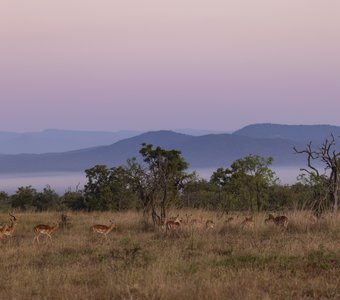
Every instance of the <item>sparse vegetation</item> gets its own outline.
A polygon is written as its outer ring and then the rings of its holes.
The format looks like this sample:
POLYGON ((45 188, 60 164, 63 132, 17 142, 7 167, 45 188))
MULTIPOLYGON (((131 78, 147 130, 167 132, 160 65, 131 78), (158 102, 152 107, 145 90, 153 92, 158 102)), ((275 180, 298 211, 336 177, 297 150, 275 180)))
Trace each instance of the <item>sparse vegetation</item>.
MULTIPOLYGON (((287 229, 280 226, 273 226, 264 222, 268 216, 261 213, 253 214, 254 226, 250 228, 243 228, 240 224, 247 215, 233 213, 222 217, 213 212, 192 210, 169 211, 169 216, 191 217, 181 224, 180 230, 166 234, 153 226, 143 227, 141 221, 146 222, 141 213, 130 211, 112 213, 108 212, 83 213, 79 212, 67 212, 70 222, 70 230, 58 231, 54 233, 52 241, 42 238, 39 244, 31 242, 34 236, 33 227, 39 223, 52 225, 60 220, 60 212, 26 213, 15 213, 18 220, 17 230, 11 240, 4 237, 0 245, 1 249, 0 298, 5 299, 188 299, 332 299, 340 297, 339 277, 340 273, 340 215, 324 215, 322 219, 317 220, 310 218, 311 212, 291 212, 285 215, 290 219, 287 229), (119 227, 105 239, 90 231, 90 227, 95 224, 105 224, 113 218, 119 227), (192 219, 214 221, 214 228, 207 230, 205 226, 199 227, 190 225, 192 219), (235 223, 224 222, 234 216, 235 223)), ((1 214, 0 219, 4 224, 8 219, 8 214, 1 214)))
POLYGON ((109 169, 100 165, 86 170, 88 181, 83 190, 69 191, 62 196, 57 195, 48 185, 42 192, 37 192, 32 186, 20 187, 14 195, 0 193, 0 208, 4 213, 0 215, 1 252, 0 299, 244 299, 328 299, 340 298, 340 215, 335 212, 331 215, 327 211, 331 206, 324 207, 321 213, 315 214, 314 204, 320 202, 319 186, 313 181, 307 181, 288 186, 279 185, 274 173, 269 168, 273 159, 250 155, 233 163, 229 169, 218 168, 213 174, 210 181, 199 179, 195 174, 186 172, 188 166, 178 151, 142 144, 143 163, 131 158, 126 165, 109 169), (15 213, 8 222, 8 212, 13 209, 15 213))

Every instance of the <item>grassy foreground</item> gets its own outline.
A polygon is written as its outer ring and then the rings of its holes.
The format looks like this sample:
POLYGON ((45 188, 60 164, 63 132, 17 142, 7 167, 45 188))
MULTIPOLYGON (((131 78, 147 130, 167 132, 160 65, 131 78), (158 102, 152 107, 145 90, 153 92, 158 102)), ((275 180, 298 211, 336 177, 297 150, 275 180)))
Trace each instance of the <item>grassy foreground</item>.
MULTIPOLYGON (((51 242, 42 237, 40 244, 33 244, 33 227, 40 223, 51 224, 59 219, 60 213, 16 213, 19 223, 12 241, 4 238, 0 246, 0 299, 340 299, 340 215, 330 215, 316 222, 311 219, 307 213, 298 212, 287 214, 290 222, 287 230, 264 224, 265 214, 255 215, 255 228, 244 229, 239 225, 243 217, 234 225, 224 225, 225 218, 218 219, 216 214, 202 211, 181 211, 169 213, 174 216, 178 213, 185 219, 185 213, 192 214, 194 218, 213 219, 216 225, 213 230, 197 229, 193 230, 187 225, 180 232, 167 235, 161 232, 148 229, 141 221, 141 216, 135 212, 117 213, 68 213, 71 228, 67 230, 60 230, 55 233, 51 242), (89 226, 98 223, 107 224, 112 217, 120 227, 109 234, 107 241, 89 230, 89 226)), ((0 221, 4 223, 8 220, 8 215, 0 213, 0 221)))

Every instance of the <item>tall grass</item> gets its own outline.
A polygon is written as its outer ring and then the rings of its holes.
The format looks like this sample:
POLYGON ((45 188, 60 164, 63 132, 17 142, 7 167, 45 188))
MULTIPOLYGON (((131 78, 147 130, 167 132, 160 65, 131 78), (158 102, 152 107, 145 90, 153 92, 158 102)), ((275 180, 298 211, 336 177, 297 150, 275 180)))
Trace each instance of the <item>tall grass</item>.
MULTIPOLYGON (((331 299, 340 298, 340 215, 328 215, 318 221, 311 220, 309 212, 296 212, 288 214, 289 224, 287 229, 265 225, 265 214, 255 214, 255 228, 243 229, 240 224, 244 216, 240 215, 235 224, 224 224, 225 218, 206 211, 172 211, 171 214, 175 216, 179 213, 185 221, 185 214, 192 214, 191 218, 212 219, 215 223, 214 230, 206 230, 204 226, 193 228, 184 224, 180 231, 166 235, 160 230, 153 230, 152 226, 142 226, 142 216, 135 212, 113 213, 67 213, 69 225, 54 233, 52 242, 42 236, 40 244, 33 243, 33 227, 39 223, 52 224, 60 219, 60 213, 16 213, 19 224, 12 240, 4 238, 1 243, 0 267, 0 299, 313 299, 331 299), (113 218, 119 227, 109 234, 107 241, 101 236, 90 231, 90 226, 94 224, 107 224, 113 218)), ((8 221, 8 215, 0 214, 0 222, 8 221)))

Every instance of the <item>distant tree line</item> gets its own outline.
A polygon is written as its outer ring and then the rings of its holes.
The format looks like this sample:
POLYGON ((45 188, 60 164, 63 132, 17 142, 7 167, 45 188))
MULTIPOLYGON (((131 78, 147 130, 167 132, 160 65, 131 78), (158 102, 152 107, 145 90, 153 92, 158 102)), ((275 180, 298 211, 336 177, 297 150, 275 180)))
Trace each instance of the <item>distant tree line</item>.
POLYGON ((42 192, 38 192, 31 186, 19 187, 14 195, 9 195, 4 192, 0 192, 0 205, 3 209, 16 208, 14 209, 43 211, 48 210, 72 210, 95 211, 136 209, 151 217, 154 222, 163 222, 166 217, 166 209, 170 207, 184 208, 201 208, 226 212, 234 210, 255 211, 266 211, 290 209, 313 209, 317 215, 324 210, 337 207, 339 180, 339 154, 331 149, 334 144, 334 139, 327 140, 319 152, 311 150, 311 145, 298 153, 307 153, 308 169, 302 169, 305 173, 297 183, 292 185, 281 185, 275 174, 270 168, 273 161, 272 157, 266 158, 256 155, 249 155, 234 161, 229 168, 217 168, 209 180, 199 178, 195 172, 189 174, 187 165, 179 150, 166 150, 152 145, 142 144, 140 151, 141 159, 132 158, 127 161, 126 165, 110 168, 103 165, 97 165, 85 171, 87 182, 83 189, 74 191, 68 191, 62 195, 58 195, 50 186, 46 186, 42 192), (312 164, 312 159, 320 159, 327 162, 332 171, 328 176, 320 173, 312 164))

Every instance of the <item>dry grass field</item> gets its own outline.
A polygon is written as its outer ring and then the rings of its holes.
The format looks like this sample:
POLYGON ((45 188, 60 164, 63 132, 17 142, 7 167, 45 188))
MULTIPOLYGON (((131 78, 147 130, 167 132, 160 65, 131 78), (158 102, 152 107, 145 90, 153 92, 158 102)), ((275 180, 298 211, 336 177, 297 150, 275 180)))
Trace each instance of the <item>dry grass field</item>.
MULTIPOLYGON (((180 230, 166 235, 160 230, 154 230, 141 222, 141 216, 135 212, 115 213, 68 213, 70 228, 56 231, 51 242, 44 235, 40 239, 40 243, 33 243, 34 234, 33 227, 39 223, 52 224, 60 219, 60 213, 16 213, 18 224, 12 240, 4 237, 0 245, 1 249, 0 262, 0 299, 340 299, 340 215, 336 216, 327 215, 323 220, 314 221, 304 212, 288 213, 289 225, 286 229, 264 222, 266 214, 254 214, 254 227, 243 227, 239 225, 245 216, 240 216, 234 224, 224 224, 225 217, 218 219, 215 213, 202 211, 173 211, 170 215, 179 215, 185 220, 185 214, 192 214, 192 218, 214 221, 215 227, 207 230, 204 225, 195 227, 182 225, 180 230), (107 240, 97 233, 91 232, 89 227, 95 224, 109 224, 109 219, 114 219, 118 227, 109 234, 107 240)), ((0 213, 0 222, 4 223, 8 221, 8 215, 0 213)))

